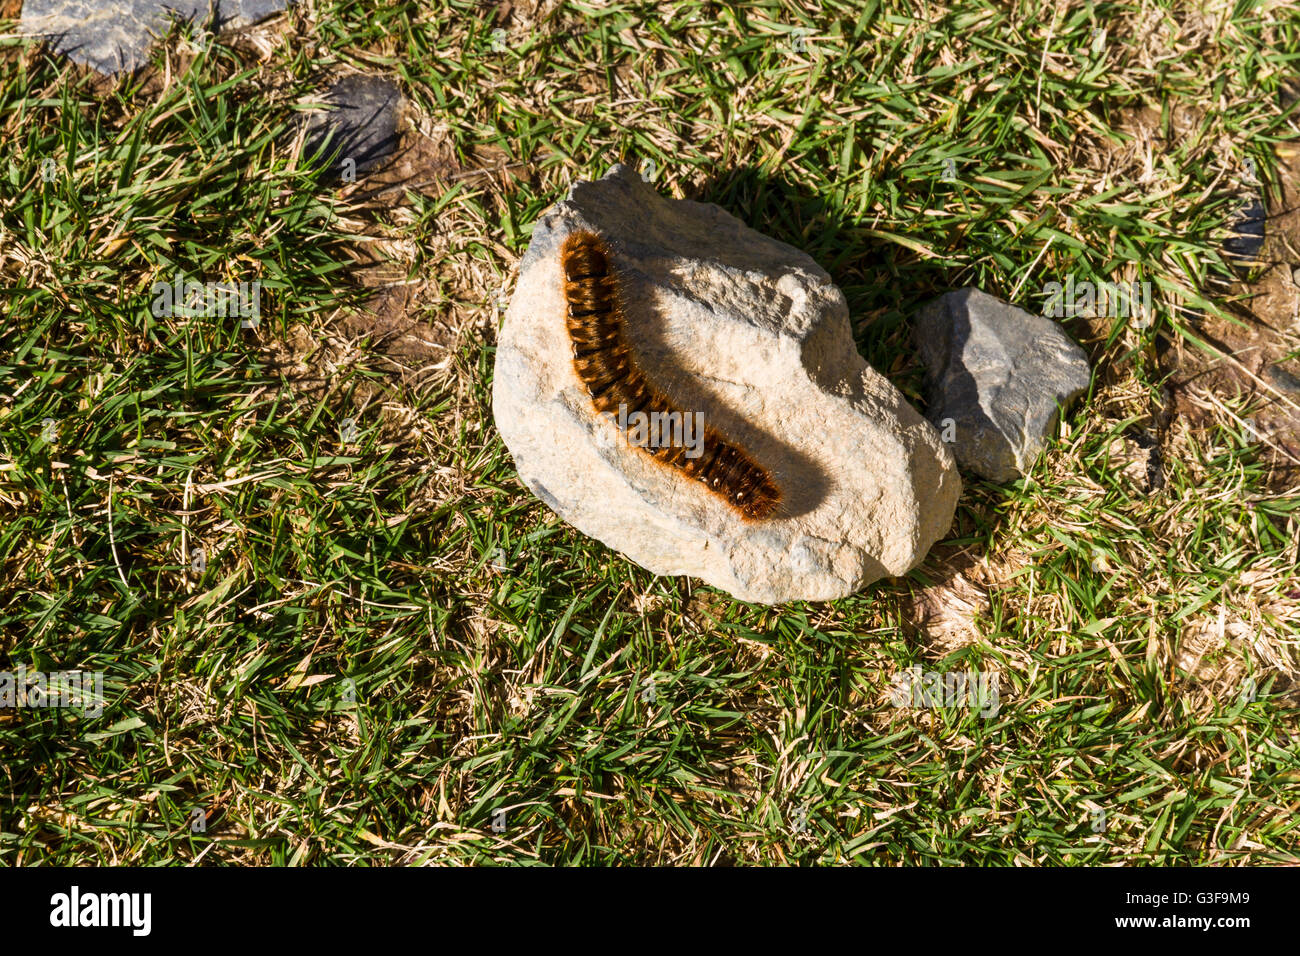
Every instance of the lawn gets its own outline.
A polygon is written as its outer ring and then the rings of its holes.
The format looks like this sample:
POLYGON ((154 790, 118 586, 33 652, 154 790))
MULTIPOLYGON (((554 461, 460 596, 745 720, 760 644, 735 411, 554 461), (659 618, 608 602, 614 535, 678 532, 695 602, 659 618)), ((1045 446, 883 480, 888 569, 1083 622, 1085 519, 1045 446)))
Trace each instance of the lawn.
POLYGON ((1274 329, 1284 364, 1300 358, 1300 327, 1291 311, 1249 312, 1253 284, 1300 264, 1300 252, 1234 275, 1221 250, 1251 195, 1281 209, 1300 181, 1300 10, 1286 2, 946 3, 305 2, 282 16, 210 44, 178 25, 139 74, 103 79, 21 36, 0 41, 0 670, 101 673, 104 709, 0 708, 0 861, 9 864, 730 864, 1231 865, 1300 862, 1300 573, 1300 478, 1288 440, 1259 433, 1260 395, 1300 422, 1300 392, 1241 392, 1229 376, 1179 377, 1198 360, 1264 373, 1216 347, 1215 325, 1274 329), (1094 364, 1093 386, 1025 480, 998 486, 968 475, 953 530, 914 572, 829 604, 746 605, 690 579, 656 578, 564 524, 522 486, 490 415, 494 345, 515 270, 539 213, 619 160, 633 163, 663 193, 718 203, 750 226, 808 252, 846 293, 859 351, 921 408, 922 374, 910 336, 915 309, 937 293, 968 285, 1040 312, 1050 281, 1151 282, 1154 321, 1083 314, 1060 319, 1094 364), (300 153, 302 115, 332 77, 351 70, 394 76, 409 102, 401 175, 336 183, 300 153), (261 283, 260 317, 153 312, 153 286, 176 278, 261 283), (993 675, 999 706, 895 706, 899 679, 920 672, 993 675))

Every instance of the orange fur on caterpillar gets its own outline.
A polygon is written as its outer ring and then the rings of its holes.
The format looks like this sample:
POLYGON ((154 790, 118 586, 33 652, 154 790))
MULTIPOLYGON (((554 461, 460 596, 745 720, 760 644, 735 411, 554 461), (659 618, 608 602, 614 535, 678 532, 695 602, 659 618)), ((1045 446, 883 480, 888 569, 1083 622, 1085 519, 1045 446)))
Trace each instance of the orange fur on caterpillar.
MULTIPOLYGON (((640 414, 655 422, 678 421, 692 413, 680 411, 647 377, 630 348, 624 331, 626 319, 609 246, 594 232, 580 231, 569 234, 561 250, 568 329, 576 370, 598 412, 617 412, 624 429, 628 420, 640 414)), ((773 517, 781 501, 781 491, 769 473, 741 448, 706 426, 697 447, 689 450, 683 442, 637 443, 642 451, 720 496, 746 520, 755 521, 773 517)))

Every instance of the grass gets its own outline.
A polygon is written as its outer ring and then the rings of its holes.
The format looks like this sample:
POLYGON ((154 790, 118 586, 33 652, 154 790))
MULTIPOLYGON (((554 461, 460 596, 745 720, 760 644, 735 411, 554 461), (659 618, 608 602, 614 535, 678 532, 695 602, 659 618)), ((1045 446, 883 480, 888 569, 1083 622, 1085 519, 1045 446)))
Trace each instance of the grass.
POLYGON ((103 672, 107 705, 99 718, 57 709, 0 710, 0 859, 10 863, 545 864, 1226 864, 1297 862, 1300 749, 1293 681, 1300 606, 1297 554, 1300 503, 1244 428, 1167 427, 1160 344, 1199 341, 1189 310, 1226 304, 1211 288, 1246 156, 1273 189, 1298 130, 1280 92, 1300 59, 1300 18, 1287 3, 932 4, 923 19, 902 4, 519 3, 505 20, 494 5, 393 3, 313 2, 203 53, 178 26, 140 76, 102 81, 22 38, 0 42, 0 667, 103 672), (665 193, 716 202, 756 228, 809 252, 846 292, 861 353, 921 405, 909 319, 926 297, 967 284, 1035 309, 1052 278, 1153 281, 1156 325, 1086 317, 1066 321, 1097 369, 1091 393, 1026 480, 1000 487, 969 478, 952 534, 915 572, 832 604, 745 605, 689 579, 656 579, 563 524, 521 486, 489 413, 498 299, 541 211, 619 158, 636 162, 665 193), (332 70, 388 71, 402 82, 420 136, 444 157, 435 186, 373 195, 325 182, 294 150, 298 116, 332 70), (180 272, 192 279, 263 282, 261 325, 250 330, 228 316, 152 316, 150 286, 180 272), (913 668, 998 674, 1000 709, 890 707, 895 676, 913 668), (359 305, 378 280, 415 292, 409 312, 422 352, 359 321, 359 305), (1137 436, 1160 432, 1163 487, 1143 483, 1137 436))

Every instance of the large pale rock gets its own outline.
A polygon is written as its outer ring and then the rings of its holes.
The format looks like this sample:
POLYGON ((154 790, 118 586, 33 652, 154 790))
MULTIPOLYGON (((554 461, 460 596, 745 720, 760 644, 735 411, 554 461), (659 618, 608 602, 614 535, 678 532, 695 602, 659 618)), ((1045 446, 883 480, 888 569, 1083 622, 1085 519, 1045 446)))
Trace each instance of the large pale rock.
POLYGON ((949 528, 961 488, 954 461, 936 431, 855 351, 844 296, 808 255, 750 229, 716 206, 665 199, 621 164, 596 183, 581 183, 537 222, 502 329, 496 357, 493 403, 495 421, 526 485, 567 522, 657 574, 696 576, 748 602, 842 598, 880 577, 908 572, 949 528), (786 501, 776 518, 747 524, 716 496, 630 445, 610 419, 597 413, 573 367, 565 320, 560 248, 569 231, 596 230, 611 243, 622 274, 631 344, 647 372, 686 410, 696 411, 772 470, 783 489, 786 501))

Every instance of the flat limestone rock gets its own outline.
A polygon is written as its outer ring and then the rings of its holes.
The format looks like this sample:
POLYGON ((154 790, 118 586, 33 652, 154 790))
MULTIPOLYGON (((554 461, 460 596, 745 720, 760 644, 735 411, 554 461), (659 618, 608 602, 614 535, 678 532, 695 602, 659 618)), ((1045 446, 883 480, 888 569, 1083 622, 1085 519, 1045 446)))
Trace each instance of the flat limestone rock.
POLYGON ((950 292, 923 305, 916 318, 915 337, 927 374, 929 417, 951 442, 960 465, 993 482, 1007 482, 1028 473, 1057 425, 1058 406, 1065 407, 1087 390, 1092 376, 1085 352, 1051 319, 1031 314, 972 287, 950 292))
POLYGON ((882 577, 905 574, 951 526, 961 484, 951 455, 937 433, 885 378, 865 364, 852 341, 845 298, 808 255, 754 231, 715 205, 662 198, 627 166, 617 165, 600 181, 579 183, 537 222, 499 338, 492 400, 495 420, 525 485, 569 523, 656 574, 696 576, 742 600, 770 604, 796 599, 829 600, 845 596, 882 577), (560 250, 566 235, 579 228, 597 232, 609 242, 621 279, 630 344, 647 376, 683 410, 692 412, 742 446, 774 475, 784 494, 781 509, 770 519, 746 523, 724 500, 635 447, 611 419, 597 412, 574 368, 567 329, 560 250))
POLYGON ((55 50, 66 55, 75 62, 109 75, 138 68, 147 62, 149 49, 155 36, 165 33, 172 17, 202 23, 216 7, 216 30, 237 29, 260 21, 284 9, 289 0, 159 0, 24 0, 21 19, 21 33, 48 37, 55 50))

